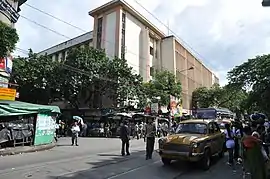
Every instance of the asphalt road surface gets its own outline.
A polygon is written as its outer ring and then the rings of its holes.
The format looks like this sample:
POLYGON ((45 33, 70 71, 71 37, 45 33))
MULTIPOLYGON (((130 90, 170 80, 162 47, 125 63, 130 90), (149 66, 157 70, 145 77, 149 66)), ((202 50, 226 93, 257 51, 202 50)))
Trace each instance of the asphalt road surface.
POLYGON ((1 157, 0 160, 0 178, 3 179, 151 179, 204 179, 223 179, 227 178, 234 179, 241 179, 241 170, 239 169, 236 173, 232 172, 232 169, 226 165, 225 159, 219 161, 214 159, 213 165, 209 171, 202 171, 195 166, 190 164, 175 162, 169 167, 164 167, 160 161, 159 157, 156 153, 152 160, 145 160, 144 145, 146 144, 141 140, 131 140, 131 156, 120 157, 120 143, 119 139, 80 138, 79 145, 81 146, 70 146, 70 139, 66 138, 63 138, 59 141, 58 146, 48 151, 1 157))

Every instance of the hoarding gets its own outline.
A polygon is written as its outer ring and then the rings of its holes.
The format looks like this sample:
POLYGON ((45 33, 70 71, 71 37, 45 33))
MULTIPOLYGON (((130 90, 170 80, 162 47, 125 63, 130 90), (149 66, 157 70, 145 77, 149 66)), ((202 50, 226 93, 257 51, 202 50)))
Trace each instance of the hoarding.
POLYGON ((42 113, 37 115, 36 125, 35 136, 34 145, 41 145, 48 144, 52 143, 54 138, 55 132, 55 121, 52 116, 51 113, 47 112, 49 113, 42 113))
POLYGON ((15 89, 7 88, 2 88, 4 87, 0 88, 0 100, 4 100, 15 101, 16 95, 16 91, 15 89))

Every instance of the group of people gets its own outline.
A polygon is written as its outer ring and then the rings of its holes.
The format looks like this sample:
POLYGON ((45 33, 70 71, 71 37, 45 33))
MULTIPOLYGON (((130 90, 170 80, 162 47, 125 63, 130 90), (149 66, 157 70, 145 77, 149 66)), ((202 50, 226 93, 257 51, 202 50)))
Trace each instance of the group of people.
POLYGON ((252 121, 248 123, 235 122, 231 125, 227 123, 225 126, 225 132, 224 130, 226 140, 225 141, 225 147, 228 152, 228 165, 232 166, 233 170, 235 170, 235 163, 242 164, 243 166, 243 177, 247 174, 251 175, 251 179, 267 179, 267 164, 269 160, 270 131, 269 127, 268 122, 264 121, 252 121))
MULTIPOLYGON (((155 139, 156 133, 156 127, 153 120, 152 119, 148 119, 145 124, 143 128, 141 130, 143 131, 146 144, 146 160, 151 159, 152 159, 152 155, 154 150, 155 139)), ((121 152, 122 156, 129 155, 130 155, 129 147, 130 145, 130 132, 128 124, 128 122, 124 120, 120 128, 120 137, 122 144, 121 148, 121 152)), ((139 131, 139 126, 137 123, 138 129, 139 131)))

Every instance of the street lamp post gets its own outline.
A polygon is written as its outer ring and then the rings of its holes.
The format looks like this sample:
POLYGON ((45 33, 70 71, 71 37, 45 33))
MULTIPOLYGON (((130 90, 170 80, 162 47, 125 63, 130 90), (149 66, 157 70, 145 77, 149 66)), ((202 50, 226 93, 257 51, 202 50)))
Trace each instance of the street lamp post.
POLYGON ((270 0, 263 0, 262 2, 262 6, 265 7, 269 7, 270 5, 270 0))

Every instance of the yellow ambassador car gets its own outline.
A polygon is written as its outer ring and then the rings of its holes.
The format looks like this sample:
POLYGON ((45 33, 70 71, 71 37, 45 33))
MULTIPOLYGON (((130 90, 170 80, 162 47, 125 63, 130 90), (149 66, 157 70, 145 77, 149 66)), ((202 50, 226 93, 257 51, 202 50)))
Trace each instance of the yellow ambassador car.
POLYGON ((220 130, 219 125, 215 121, 211 120, 196 119, 193 119, 180 122, 175 134, 170 135, 164 138, 159 139, 159 147, 158 152, 161 157, 162 161, 164 165, 168 165, 174 160, 181 160, 193 162, 198 162, 204 170, 209 170, 211 163, 211 157, 214 155, 218 155, 222 158, 224 154, 223 145, 225 140, 225 136, 220 130))

